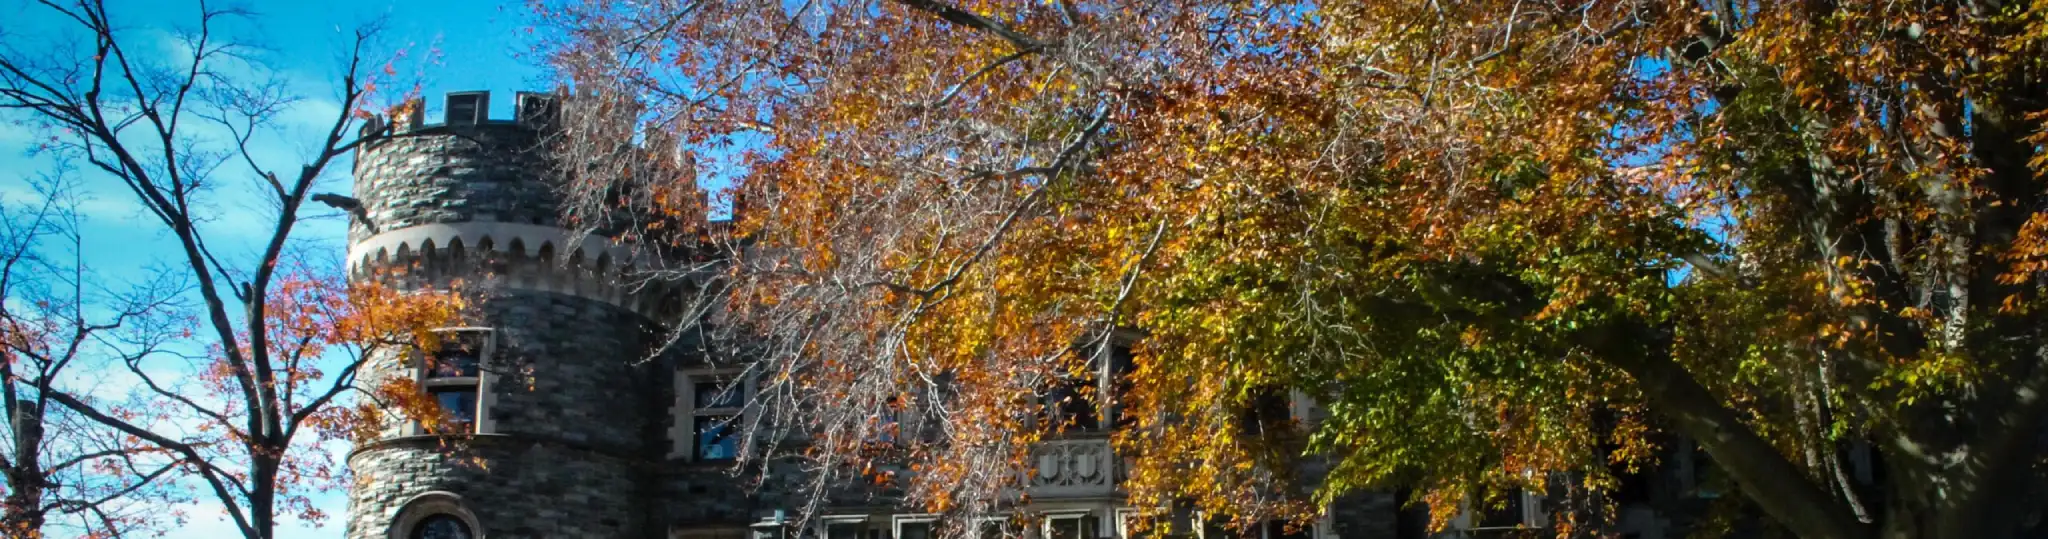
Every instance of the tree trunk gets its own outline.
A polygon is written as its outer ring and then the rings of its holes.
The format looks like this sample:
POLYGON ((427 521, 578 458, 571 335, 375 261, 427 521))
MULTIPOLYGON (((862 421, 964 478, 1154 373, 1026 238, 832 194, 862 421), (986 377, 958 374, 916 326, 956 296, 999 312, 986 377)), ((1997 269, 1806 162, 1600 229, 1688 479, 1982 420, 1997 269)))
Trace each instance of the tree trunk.
POLYGON ((15 452, 11 468, 6 471, 9 493, 5 499, 4 520, 7 537, 39 537, 45 518, 42 502, 47 485, 46 473, 40 462, 40 445, 43 440, 42 417, 40 408, 32 400, 17 400, 11 427, 13 431, 15 452))
POLYGON ((252 444, 253 453, 248 513, 250 517, 250 530, 248 530, 248 539, 273 539, 275 532, 275 501, 281 450, 273 449, 264 444, 252 444))

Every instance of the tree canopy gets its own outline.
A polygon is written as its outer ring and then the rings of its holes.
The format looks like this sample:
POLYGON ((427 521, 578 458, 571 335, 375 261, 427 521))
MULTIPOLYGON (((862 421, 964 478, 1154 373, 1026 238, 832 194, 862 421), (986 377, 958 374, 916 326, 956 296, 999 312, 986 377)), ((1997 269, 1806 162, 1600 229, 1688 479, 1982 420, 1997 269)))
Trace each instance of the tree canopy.
MULTIPOLYGON (((712 171, 729 171, 744 255, 728 268, 717 306, 730 339, 761 343, 750 360, 803 415, 773 416, 775 425, 819 433, 807 455, 852 471, 874 456, 859 450, 903 408, 931 421, 936 443, 905 445, 912 499, 936 508, 991 509, 1033 442, 1059 429, 1019 411, 1063 379, 1099 374, 1114 328, 1138 335, 1129 390, 1109 393, 1139 424, 1117 432, 1119 450, 1136 460, 1125 488, 1142 504, 1191 499, 1208 512, 1248 519, 1294 514, 1355 489, 1418 486, 1440 522, 1476 495, 1551 482, 1596 500, 1621 470, 1655 460, 1659 430, 1694 439, 1773 523, 1805 538, 2009 536, 2039 523, 2048 364, 2048 201, 2042 197, 2048 166, 2048 2, 1995 0, 1862 2, 1407 0, 1389 2, 664 0, 536 3, 542 18, 567 31, 550 52, 590 114, 587 145, 626 120, 684 146, 712 171), (1243 426, 1238 411, 1275 388, 1306 392, 1328 412, 1299 446, 1243 426), (1881 488, 1845 480, 1843 449, 1858 442, 1882 456, 1881 488), (1328 469, 1299 475, 1278 463, 1306 452, 1327 458, 1328 469)), ((580 175, 586 193, 664 192, 689 178, 668 174, 580 175)), ((588 198, 687 218, 704 212, 694 197, 588 198)))

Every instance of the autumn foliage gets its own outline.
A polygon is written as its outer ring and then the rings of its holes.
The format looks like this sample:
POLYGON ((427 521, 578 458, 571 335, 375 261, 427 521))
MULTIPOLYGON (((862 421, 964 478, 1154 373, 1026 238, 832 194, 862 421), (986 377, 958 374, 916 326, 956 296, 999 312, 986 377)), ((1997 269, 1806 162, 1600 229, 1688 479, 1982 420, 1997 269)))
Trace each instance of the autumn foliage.
MULTIPOLYGON (((929 436, 907 443, 912 500, 940 510, 994 511, 1028 462, 1029 444, 1058 433, 1029 410, 1062 379, 1097 377, 1117 327, 1138 335, 1129 392, 1102 392, 1139 421, 1116 436, 1133 465, 1124 486, 1141 508, 1185 502, 1241 522, 1307 513, 1349 491, 1417 487, 1441 525, 1462 508, 1519 487, 1565 493, 1557 531, 1574 534, 1605 523, 1618 476, 1655 462, 1668 432, 1695 440, 1771 523, 1801 537, 2006 537, 2038 522, 2048 367, 2048 198, 2048 2, 1395 1, 1391 2, 767 1, 537 2, 543 20, 566 30, 552 57, 588 107, 609 107, 694 153, 710 175, 729 177, 738 223, 717 302, 719 327, 794 407, 760 432, 826 432, 808 455, 835 464, 863 459, 854 450, 895 406, 908 406, 929 436), (1244 429, 1240 411, 1275 389, 1305 392, 1322 409, 1304 444, 1244 429), (1843 463, 1851 446, 1874 449, 1883 481, 1850 482, 1843 463)), ((672 175, 583 176, 584 189, 659 189, 672 175)), ((699 206, 668 204, 670 216, 699 216, 699 206)))

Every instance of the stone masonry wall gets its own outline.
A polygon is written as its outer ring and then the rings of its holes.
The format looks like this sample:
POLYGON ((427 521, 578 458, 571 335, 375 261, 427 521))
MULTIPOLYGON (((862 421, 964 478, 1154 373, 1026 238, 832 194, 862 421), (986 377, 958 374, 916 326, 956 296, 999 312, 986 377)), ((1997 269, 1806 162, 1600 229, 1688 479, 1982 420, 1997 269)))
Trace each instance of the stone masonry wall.
POLYGON ((443 449, 434 438, 408 438, 370 447, 351 456, 349 464, 358 476, 375 479, 352 488, 347 539, 387 539, 390 525, 406 501, 428 491, 446 491, 459 495, 484 527, 477 536, 503 539, 656 537, 644 524, 646 508, 638 486, 645 471, 630 464, 630 460, 511 437, 481 436, 465 445, 443 449))
POLYGON ((652 366, 640 363, 646 346, 645 319, 636 314, 604 303, 558 293, 505 289, 483 300, 484 319, 498 332, 498 348, 491 365, 500 370, 491 388, 496 400, 486 412, 496 421, 496 433, 545 439, 612 452, 645 456, 648 444, 644 434, 653 418, 646 403, 653 388, 646 373, 652 366))
MULTIPOLYGON (((484 124, 473 126, 447 126, 427 128, 366 145, 357 155, 355 194, 378 232, 389 231, 422 224, 484 221, 547 225, 557 224, 561 200, 550 183, 542 180, 547 164, 533 148, 537 135, 531 130, 515 124, 484 124)), ((350 241, 360 241, 370 235, 368 227, 359 222, 351 225, 350 241)))

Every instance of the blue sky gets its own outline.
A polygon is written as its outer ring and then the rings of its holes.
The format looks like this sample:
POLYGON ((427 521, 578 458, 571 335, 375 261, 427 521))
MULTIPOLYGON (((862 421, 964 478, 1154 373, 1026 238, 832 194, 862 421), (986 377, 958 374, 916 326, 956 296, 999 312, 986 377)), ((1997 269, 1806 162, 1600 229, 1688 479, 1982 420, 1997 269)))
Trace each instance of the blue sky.
MULTIPOLYGON (((237 24, 238 37, 263 46, 256 59, 313 99, 285 116, 278 140, 268 140, 258 153, 272 170, 294 170, 310 144, 293 136, 293 123, 305 128, 331 118, 336 109, 329 80, 339 73, 350 30, 363 22, 384 18, 386 45, 406 48, 409 59, 438 58, 420 72, 431 118, 438 115, 439 96, 447 91, 488 90, 501 97, 492 100, 494 117, 509 118, 513 90, 546 89, 545 74, 529 54, 526 9, 522 0, 365 0, 349 2, 250 0, 241 4, 256 12, 251 24, 237 24)), ((81 209, 86 217, 84 256, 88 263, 118 279, 126 270, 171 260, 172 248, 160 233, 152 236, 146 223, 137 220, 141 209, 112 181, 87 175, 80 178, 89 201, 81 209)), ((196 24, 198 3, 187 0, 107 0, 116 22, 133 36, 167 42, 174 31, 196 24)), ((19 200, 26 190, 22 178, 51 166, 50 159, 27 152, 39 134, 15 117, 0 117, 0 198, 19 200)), ((38 29, 56 27, 44 9, 26 0, 0 0, 0 38, 10 46, 40 46, 38 29)), ((210 498, 184 507, 166 508, 188 514, 188 524, 166 536, 175 539, 211 539, 237 535, 210 498)), ((342 535, 346 505, 344 493, 332 492, 317 496, 316 505, 331 516, 321 528, 287 518, 278 536, 285 539, 333 538, 342 535)), ((339 218, 325 218, 301 225, 299 237, 311 248, 341 252, 344 226, 339 218)), ((237 216, 262 213, 238 211, 251 202, 223 201, 214 235, 234 244, 237 232, 266 228, 238 226, 237 216)), ((319 191, 348 192, 349 161, 333 164, 319 191)), ((255 234, 246 234, 245 253, 256 252, 255 234)))

